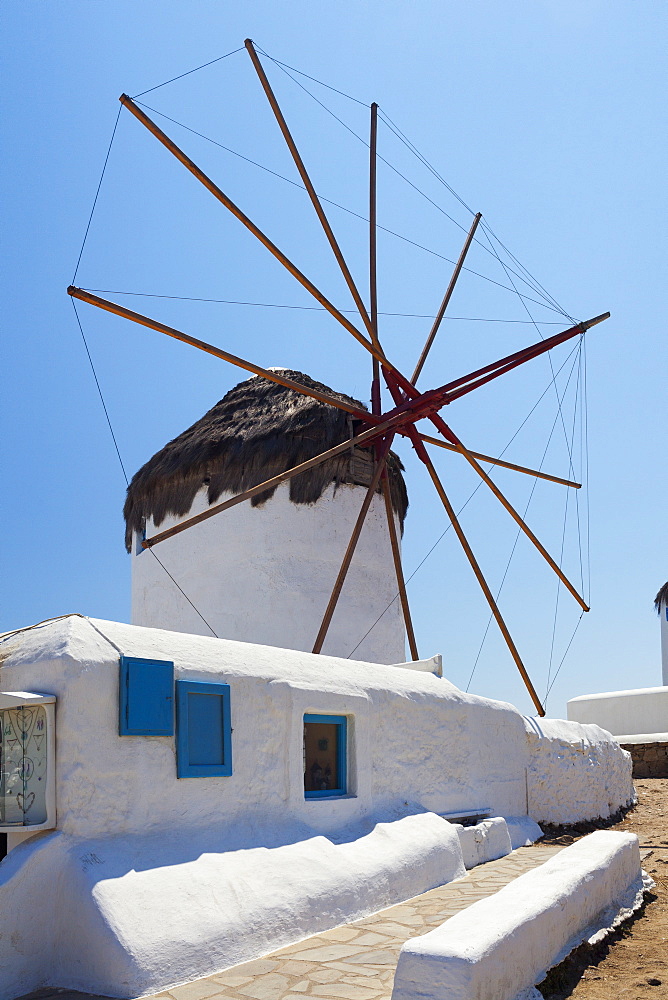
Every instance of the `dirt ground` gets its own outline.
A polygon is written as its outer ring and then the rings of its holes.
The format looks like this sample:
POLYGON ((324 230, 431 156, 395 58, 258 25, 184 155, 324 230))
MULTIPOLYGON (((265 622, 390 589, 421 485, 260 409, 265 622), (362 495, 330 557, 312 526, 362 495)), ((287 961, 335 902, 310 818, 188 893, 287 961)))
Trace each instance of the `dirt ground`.
MULTIPOLYGON (((553 970, 539 989, 546 1000, 644 1000, 651 997, 657 1000, 668 1000, 668 778, 636 779, 635 783, 639 804, 619 822, 608 828, 632 832, 638 835, 642 854, 647 847, 652 851, 643 861, 643 868, 654 879, 656 886, 639 915, 598 947, 581 946, 558 968, 553 970)), ((571 843, 596 827, 588 824, 586 829, 577 827, 568 832, 546 830, 545 843, 571 843)))

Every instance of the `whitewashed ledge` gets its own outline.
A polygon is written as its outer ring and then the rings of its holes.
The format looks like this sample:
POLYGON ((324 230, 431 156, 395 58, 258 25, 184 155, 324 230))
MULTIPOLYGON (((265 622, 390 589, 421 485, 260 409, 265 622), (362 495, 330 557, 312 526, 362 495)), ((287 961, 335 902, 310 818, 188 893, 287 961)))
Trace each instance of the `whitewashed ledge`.
POLYGON ((584 940, 594 943, 641 906, 644 892, 654 883, 641 872, 638 839, 634 834, 598 830, 567 848, 541 866, 521 876, 494 895, 477 902, 427 934, 407 941, 401 949, 391 1000, 474 1000, 483 996, 499 1000, 542 1000, 534 985, 584 940))

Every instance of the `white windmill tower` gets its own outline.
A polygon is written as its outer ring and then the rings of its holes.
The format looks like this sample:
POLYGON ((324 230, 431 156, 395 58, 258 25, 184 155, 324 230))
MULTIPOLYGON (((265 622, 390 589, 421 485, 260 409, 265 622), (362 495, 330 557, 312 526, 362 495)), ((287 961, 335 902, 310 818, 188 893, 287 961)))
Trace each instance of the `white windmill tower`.
MULTIPOLYGON (((405 630, 393 559, 408 503, 400 459, 390 451, 387 462, 388 478, 377 483, 329 628, 320 636, 332 587, 374 475, 373 454, 367 449, 350 447, 300 475, 254 495, 249 503, 233 505, 224 516, 197 520, 197 515, 211 509, 356 435, 358 422, 350 414, 263 378, 254 377, 237 385, 196 423, 164 447, 137 472, 129 487, 125 508, 127 549, 132 552, 132 624, 311 651, 316 643, 323 653, 393 664, 405 660, 405 630), (162 539, 159 560, 141 542, 159 532, 162 539), (185 518, 194 521, 187 532, 169 532, 185 518)), ((272 369, 312 390, 324 392, 363 411, 364 405, 292 370, 272 369)))

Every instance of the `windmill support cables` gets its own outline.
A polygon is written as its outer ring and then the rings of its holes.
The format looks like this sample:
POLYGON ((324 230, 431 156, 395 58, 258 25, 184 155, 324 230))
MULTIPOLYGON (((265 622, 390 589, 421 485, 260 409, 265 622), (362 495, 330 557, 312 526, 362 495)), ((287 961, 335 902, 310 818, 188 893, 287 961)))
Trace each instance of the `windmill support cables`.
POLYGON ((468 234, 464 245, 438 312, 426 341, 411 379, 412 384, 416 385, 419 377, 443 318, 462 268, 479 222, 482 217, 481 213, 477 213, 468 234))
POLYGON ((338 243, 296 145, 251 39, 246 39, 244 43, 289 150, 339 266, 364 323, 376 349, 380 351, 377 335, 351 273, 346 263, 338 243))
POLYGON ((327 406, 346 412, 353 421, 348 438, 248 489, 142 541, 147 549, 197 524, 355 448, 367 449, 374 457, 373 472, 351 535, 312 650, 318 654, 322 649, 371 504, 376 493, 381 493, 387 518, 390 547, 407 636, 413 660, 418 653, 408 602, 390 490, 387 462, 391 441, 397 434, 408 438, 429 476, 539 714, 545 712, 424 443, 462 455, 531 542, 585 612, 590 609, 573 585, 479 462, 579 489, 578 482, 467 449, 441 415, 442 408, 578 336, 609 317, 606 312, 425 392, 415 388, 459 281, 464 281, 465 263, 482 216, 474 213, 464 243, 410 380, 390 362, 381 345, 378 324, 377 251, 377 216, 378 104, 370 105, 369 158, 368 305, 364 300, 320 199, 252 40, 247 39, 244 44, 276 121, 361 320, 359 329, 151 118, 134 100, 124 94, 119 98, 123 107, 222 204, 371 357, 371 409, 316 383, 301 384, 280 371, 272 371, 81 288, 70 286, 67 291, 72 297, 173 338, 327 406), (437 436, 421 433, 421 420, 426 420, 436 428, 437 436), (392 404, 384 410, 381 392, 381 375, 392 404))
POLYGON ((170 152, 215 196, 269 251, 324 308, 341 323, 348 332, 380 360, 385 359, 382 354, 317 288, 289 259, 197 165, 126 95, 121 95, 120 101, 162 144, 170 152))

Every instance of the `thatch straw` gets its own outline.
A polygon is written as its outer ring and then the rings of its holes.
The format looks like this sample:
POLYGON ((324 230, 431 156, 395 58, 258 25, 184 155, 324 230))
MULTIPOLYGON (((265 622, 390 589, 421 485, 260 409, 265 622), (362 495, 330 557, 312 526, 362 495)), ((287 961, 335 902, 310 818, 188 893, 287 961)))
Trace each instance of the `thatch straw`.
MULTIPOLYGON (((124 512, 126 523, 126 548, 130 551, 134 532, 140 532, 149 517, 157 527, 167 516, 182 517, 187 515, 199 490, 206 485, 208 504, 215 504, 223 492, 240 493, 354 436, 362 427, 349 414, 260 377, 254 377, 237 385, 197 422, 165 446, 136 473, 128 488, 124 512)), ((291 479, 289 497, 295 504, 316 503, 329 483, 369 485, 373 472, 373 456, 369 450, 356 448, 291 479)), ((403 527, 408 501, 400 459, 391 451, 388 461, 393 506, 403 527)), ((289 378, 349 402, 352 398, 341 394, 297 371, 280 369, 289 378)), ((265 503, 275 491, 269 490, 250 499, 254 507, 265 503)), ((360 409, 365 407, 358 400, 352 400, 360 409)))
POLYGON ((659 590, 654 601, 654 607, 660 615, 662 603, 668 605, 668 581, 659 590))

